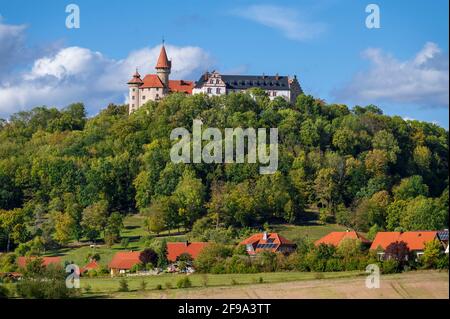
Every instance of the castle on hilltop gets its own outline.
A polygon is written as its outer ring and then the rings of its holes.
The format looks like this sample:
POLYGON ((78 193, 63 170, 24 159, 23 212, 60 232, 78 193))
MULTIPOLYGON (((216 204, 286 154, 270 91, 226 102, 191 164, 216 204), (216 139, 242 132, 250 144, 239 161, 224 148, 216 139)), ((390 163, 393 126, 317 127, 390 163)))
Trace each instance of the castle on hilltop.
POLYGON ((129 112, 130 114, 149 101, 156 101, 173 92, 181 92, 187 94, 206 94, 210 96, 221 95, 227 94, 233 92, 241 92, 251 88, 261 88, 267 93, 270 99, 278 97, 282 97, 289 102, 294 102, 299 94, 303 93, 302 89, 296 77, 281 76, 277 74, 273 76, 261 75, 256 76, 250 75, 223 75, 216 71, 204 73, 197 82, 182 80, 169 80, 172 64, 168 57, 163 43, 155 68, 157 74, 148 74, 142 79, 137 70, 128 84, 129 90, 129 112))

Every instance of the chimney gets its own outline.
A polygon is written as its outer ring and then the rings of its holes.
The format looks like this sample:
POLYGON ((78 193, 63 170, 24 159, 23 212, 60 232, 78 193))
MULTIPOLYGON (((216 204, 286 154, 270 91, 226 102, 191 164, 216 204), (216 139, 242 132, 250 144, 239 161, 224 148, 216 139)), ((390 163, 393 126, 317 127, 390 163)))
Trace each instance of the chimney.
POLYGON ((185 243, 186 248, 189 244, 189 241, 187 239, 185 242, 185 243))
POLYGON ((279 75, 280 74, 276 73, 275 78, 277 80, 279 80, 279 75))
POLYGON ((267 241, 268 237, 268 234, 265 230, 263 233, 263 240, 266 241, 267 241))

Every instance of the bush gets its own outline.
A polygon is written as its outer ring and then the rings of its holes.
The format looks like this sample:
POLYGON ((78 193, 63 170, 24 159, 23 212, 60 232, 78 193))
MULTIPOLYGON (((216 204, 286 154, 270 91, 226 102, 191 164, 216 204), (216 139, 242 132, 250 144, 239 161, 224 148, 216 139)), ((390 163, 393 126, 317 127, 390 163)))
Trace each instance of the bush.
POLYGON ((144 280, 143 279, 140 283, 140 289, 141 291, 145 291, 147 286, 147 282, 144 280))
POLYGON ((128 237, 124 237, 121 241, 121 247, 125 249, 126 248, 129 246, 129 239, 128 237))
POLYGON ((8 298, 9 296, 9 291, 5 286, 1 285, 0 286, 0 299, 8 298))
POLYGON ((326 270, 327 272, 331 272, 342 271, 344 267, 341 261, 341 260, 334 258, 330 259, 328 259, 326 263, 326 270))
POLYGON ((170 282, 166 282, 165 284, 165 288, 168 289, 172 289, 172 283, 170 282))
POLYGON ((156 286, 156 290, 162 290, 162 285, 161 284, 157 284, 156 286))
POLYGON ((399 272, 399 264, 396 260, 392 259, 388 260, 386 260, 382 262, 382 273, 384 274, 388 274, 395 273, 399 272))
POLYGON ((88 283, 84 288, 83 288, 85 293, 89 294, 91 292, 92 288, 88 283))
POLYGON ((264 281, 263 277, 260 276, 258 280, 259 283, 263 283, 264 281))
POLYGON ((234 279, 231 280, 231 285, 238 285, 238 282, 234 279))
POLYGON ((438 260, 436 264, 436 268, 439 269, 449 269, 449 256, 447 254, 443 254, 438 260))
POLYGON ((126 278, 125 280, 124 278, 119 281, 119 290, 117 291, 122 292, 128 292, 129 290, 128 284, 126 278))
POLYGON ((177 283, 177 288, 188 288, 192 287, 192 283, 189 278, 190 277, 185 276, 184 277, 178 280, 177 283))

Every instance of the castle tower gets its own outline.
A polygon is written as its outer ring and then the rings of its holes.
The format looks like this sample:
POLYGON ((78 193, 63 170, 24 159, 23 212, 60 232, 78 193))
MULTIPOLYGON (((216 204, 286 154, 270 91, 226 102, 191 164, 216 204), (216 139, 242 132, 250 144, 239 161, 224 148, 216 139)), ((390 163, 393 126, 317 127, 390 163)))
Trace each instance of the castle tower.
POLYGON ((137 69, 131 80, 127 83, 129 88, 129 115, 140 107, 140 87, 143 83, 143 82, 137 69))
POLYGON ((167 55, 165 48, 164 43, 163 43, 157 63, 155 69, 156 67, 156 72, 159 78, 165 87, 167 90, 169 86, 169 75, 171 71, 171 61, 168 60, 167 55))

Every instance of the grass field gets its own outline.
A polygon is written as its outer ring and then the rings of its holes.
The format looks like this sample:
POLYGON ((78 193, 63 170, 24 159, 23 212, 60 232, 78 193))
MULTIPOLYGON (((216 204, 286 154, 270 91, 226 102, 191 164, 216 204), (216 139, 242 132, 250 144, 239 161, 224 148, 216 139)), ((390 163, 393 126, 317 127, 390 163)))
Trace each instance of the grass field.
MULTIPOLYGON (((48 252, 46 255, 53 256, 61 256, 63 261, 73 262, 81 267, 86 264, 86 258, 89 253, 98 253, 100 256, 100 264, 106 266, 110 261, 113 255, 117 252, 123 250, 142 250, 144 247, 144 243, 141 238, 150 235, 144 226, 144 220, 142 216, 136 214, 127 216, 124 220, 124 229, 121 234, 122 238, 129 238, 129 244, 127 248, 122 247, 120 243, 116 244, 111 247, 104 245, 98 245, 94 249, 87 245, 80 247, 64 248, 48 252)), ((327 224, 323 225, 313 222, 305 225, 295 225, 287 224, 273 225, 272 230, 291 240, 295 240, 299 238, 307 238, 315 240, 320 238, 332 231, 344 231, 345 227, 335 224, 327 224)), ((166 231, 159 234, 158 237, 165 238, 169 241, 183 241, 187 238, 183 234, 185 229, 181 229, 179 233, 173 231, 169 233, 166 231)))
POLYGON ((355 272, 322 273, 323 278, 319 279, 317 273, 305 273, 295 272, 255 274, 219 275, 207 275, 207 288, 203 285, 205 276, 195 274, 189 276, 193 284, 193 288, 183 289, 176 289, 176 282, 182 275, 168 275, 128 278, 127 279, 130 288, 130 292, 117 292, 120 279, 82 279, 81 286, 90 285, 93 291, 83 297, 102 298, 173 298, 182 299, 197 298, 201 299, 222 298, 249 298, 253 299, 262 298, 273 298, 277 299, 290 298, 298 299, 307 298, 321 299, 326 298, 344 299, 353 298, 381 298, 385 299, 398 298, 449 298, 449 277, 448 272, 428 271, 414 271, 400 274, 386 275, 381 276, 379 289, 369 289, 365 287, 365 273, 355 272), (144 279, 147 283, 147 289, 143 291, 139 289, 140 282, 144 279), (166 281, 172 283, 172 289, 163 288, 166 281), (154 289, 158 283, 163 285, 162 291, 154 289), (259 277, 263 277, 263 283, 258 283, 259 277))
MULTIPOLYGON (((206 285, 209 287, 218 287, 247 284, 252 284, 259 283, 261 277, 263 283, 272 283, 305 280, 310 280, 318 278, 332 278, 353 277, 364 274, 362 272, 355 271, 351 272, 319 273, 299 272, 283 272, 269 273, 247 274, 193 274, 188 276, 192 283, 192 287, 203 287, 206 285)), ((138 291, 143 280, 146 282, 148 290, 156 290, 156 286, 161 285, 164 289, 168 284, 175 289, 177 281, 185 276, 180 274, 160 274, 162 275, 140 276, 131 276, 125 277, 127 281, 130 291, 138 291)), ((81 278, 80 284, 82 289, 88 286, 92 289, 92 294, 107 294, 117 292, 119 287, 119 283, 122 278, 116 277, 112 278, 81 278)))

